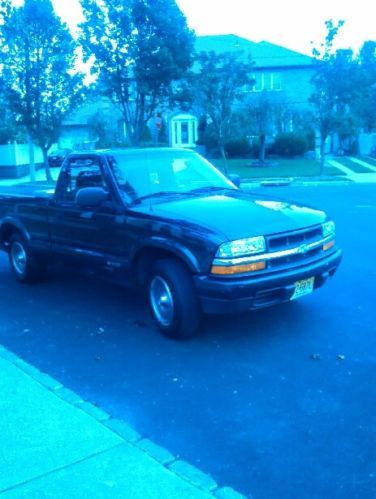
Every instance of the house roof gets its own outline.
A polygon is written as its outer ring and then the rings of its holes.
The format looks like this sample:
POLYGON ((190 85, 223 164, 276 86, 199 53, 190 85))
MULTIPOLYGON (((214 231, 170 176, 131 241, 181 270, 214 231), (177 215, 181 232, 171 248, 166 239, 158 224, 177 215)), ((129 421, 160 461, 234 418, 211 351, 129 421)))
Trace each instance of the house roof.
POLYGON ((95 114, 100 113, 107 115, 111 115, 114 119, 118 119, 120 114, 118 110, 111 102, 108 98, 102 97, 97 97, 93 98, 90 98, 80 107, 76 110, 69 116, 68 116, 64 122, 64 126, 83 126, 87 125, 90 120, 95 114))
POLYGON ((255 64, 255 69, 259 68, 284 67, 291 67, 312 66, 313 58, 274 44, 264 41, 256 42, 231 34, 226 35, 221 35, 199 36, 196 40, 196 52, 204 51, 208 52, 212 51, 217 52, 235 52, 244 51, 245 58, 250 54, 255 64))

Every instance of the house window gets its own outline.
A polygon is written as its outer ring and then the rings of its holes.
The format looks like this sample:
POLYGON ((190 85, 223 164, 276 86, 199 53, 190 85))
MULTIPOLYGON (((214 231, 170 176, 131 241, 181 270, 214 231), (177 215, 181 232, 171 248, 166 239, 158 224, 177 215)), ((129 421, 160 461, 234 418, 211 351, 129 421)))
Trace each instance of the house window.
POLYGON ((255 82, 251 85, 247 85, 244 90, 246 92, 251 92, 272 91, 279 91, 282 89, 281 74, 274 72, 262 72, 258 73, 255 73, 250 76, 255 82))
POLYGON ((253 91, 258 92, 264 90, 264 73, 256 73, 252 75, 252 77, 254 80, 254 82, 253 91))
POLYGON ((265 74, 265 90, 272 91, 270 90, 274 90, 273 84, 274 82, 274 74, 276 74, 271 72, 265 74))
POLYGON ((282 82, 281 73, 279 73, 273 72, 275 73, 271 73, 271 89, 275 91, 279 91, 282 90, 282 82))

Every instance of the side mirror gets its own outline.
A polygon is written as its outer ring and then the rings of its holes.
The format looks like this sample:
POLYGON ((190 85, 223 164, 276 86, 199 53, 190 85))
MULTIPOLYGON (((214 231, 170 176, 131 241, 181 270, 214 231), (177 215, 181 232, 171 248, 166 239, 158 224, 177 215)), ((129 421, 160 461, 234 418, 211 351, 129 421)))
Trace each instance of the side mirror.
POLYGON ((109 193, 104 189, 100 187, 84 187, 86 188, 79 189, 77 193, 75 198, 75 202, 78 206, 85 207, 99 207, 102 203, 108 199, 109 193))
POLYGON ((228 174, 227 176, 230 181, 237 187, 240 187, 240 176, 237 174, 228 174))

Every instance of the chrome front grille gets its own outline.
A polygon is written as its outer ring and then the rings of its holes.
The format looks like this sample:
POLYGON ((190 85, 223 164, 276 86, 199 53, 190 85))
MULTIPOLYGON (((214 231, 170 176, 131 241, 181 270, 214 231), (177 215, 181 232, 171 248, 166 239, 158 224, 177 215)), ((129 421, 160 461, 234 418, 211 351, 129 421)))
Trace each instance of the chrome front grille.
POLYGON ((322 233, 322 226, 319 225, 300 230, 273 235, 266 237, 268 252, 276 254, 276 258, 268 259, 268 268, 275 270, 288 266, 298 266, 318 259, 325 254, 323 247, 324 239, 322 233), (280 251, 281 255, 277 256, 280 251), (289 254, 289 249, 292 252, 289 254), (298 250, 293 252, 291 250, 298 250))
POLYGON ((321 225, 309 228, 286 233, 269 236, 265 239, 267 239, 268 250, 271 252, 283 250, 295 247, 300 245, 314 242, 322 239, 322 229, 321 225))

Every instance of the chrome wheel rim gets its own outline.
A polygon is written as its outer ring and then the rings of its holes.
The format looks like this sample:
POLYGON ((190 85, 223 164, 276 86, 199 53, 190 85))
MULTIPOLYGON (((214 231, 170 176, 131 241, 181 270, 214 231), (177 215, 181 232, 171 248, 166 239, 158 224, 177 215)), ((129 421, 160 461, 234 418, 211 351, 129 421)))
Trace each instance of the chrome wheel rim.
POLYGON ((26 265, 27 259, 26 252, 22 244, 18 242, 14 242, 12 245, 11 250, 11 255, 12 261, 14 268, 18 274, 24 274, 24 273, 26 269, 26 265))
POLYGON ((172 294, 169 285, 161 276, 157 276, 152 279, 150 286, 150 300, 152 309, 155 316, 157 320, 162 326, 167 327, 172 324, 174 311, 174 306, 172 294))

